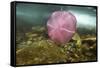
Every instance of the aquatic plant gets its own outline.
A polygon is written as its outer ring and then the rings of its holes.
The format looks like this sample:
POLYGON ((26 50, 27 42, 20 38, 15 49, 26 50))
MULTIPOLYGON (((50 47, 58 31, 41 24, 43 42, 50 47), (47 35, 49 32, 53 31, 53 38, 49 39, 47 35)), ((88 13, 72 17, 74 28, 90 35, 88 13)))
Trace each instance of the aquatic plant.
MULTIPOLYGON (((76 62, 85 61, 95 61, 96 59, 96 40, 94 34, 93 37, 95 38, 92 38, 92 36, 89 36, 87 39, 87 35, 83 35, 85 36, 83 38, 80 34, 79 36, 79 33, 75 33, 71 40, 67 43, 63 44, 59 44, 60 46, 50 39, 48 38, 47 34, 44 33, 45 29, 41 29, 44 27, 38 27, 38 29, 35 29, 35 26, 34 28, 30 33, 30 31, 25 33, 25 36, 23 40, 22 38, 19 42, 18 40, 17 43, 16 48, 17 46, 16 53, 16 61, 17 65, 35 64, 43 64, 58 63, 76 62), (61 47, 62 46, 64 47, 61 47)), ((17 36, 17 39, 16 40, 21 37, 20 34, 21 34, 20 32, 17 36)))

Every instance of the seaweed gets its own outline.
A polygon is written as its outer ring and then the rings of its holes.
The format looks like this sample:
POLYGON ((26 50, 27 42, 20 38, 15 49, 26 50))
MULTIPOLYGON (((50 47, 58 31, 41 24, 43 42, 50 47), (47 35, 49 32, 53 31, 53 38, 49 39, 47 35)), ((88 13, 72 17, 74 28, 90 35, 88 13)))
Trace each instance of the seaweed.
POLYGON ((37 26, 39 27, 32 27, 32 30, 30 32, 26 32, 24 35, 23 33, 24 37, 22 40, 22 34, 21 32, 17 32, 16 47, 17 47, 16 50, 16 64, 19 65, 37 64, 44 64, 59 63, 75 62, 88 61, 95 61, 97 56, 96 53, 96 38, 93 34, 93 37, 89 35, 88 36, 90 37, 87 37, 87 35, 79 35, 79 33, 75 33, 71 40, 67 43, 63 44, 59 44, 59 45, 54 42, 51 40, 49 38, 44 27, 43 27, 37 26))

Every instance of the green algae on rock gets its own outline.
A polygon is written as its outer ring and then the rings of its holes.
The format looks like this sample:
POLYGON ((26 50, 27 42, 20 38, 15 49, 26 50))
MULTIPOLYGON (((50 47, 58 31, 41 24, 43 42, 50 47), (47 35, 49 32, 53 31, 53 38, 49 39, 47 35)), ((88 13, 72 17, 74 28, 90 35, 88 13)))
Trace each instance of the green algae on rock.
POLYGON ((40 40, 42 41, 38 41, 35 45, 34 43, 27 47, 26 47, 19 52, 17 52, 17 62, 18 66, 20 64, 26 65, 24 64, 42 64, 45 63, 43 64, 50 63, 55 63, 66 62, 67 57, 65 52, 61 50, 63 49, 57 46, 53 43, 50 43, 53 45, 49 45, 49 43, 45 40, 40 40))
POLYGON ((94 38, 90 37, 88 38, 86 37, 85 39, 85 34, 83 39, 83 36, 82 36, 77 33, 74 36, 68 43, 64 44, 59 44, 59 45, 54 42, 48 38, 47 34, 45 32, 45 28, 43 27, 35 27, 31 29, 33 30, 28 32, 27 31, 24 35, 24 38, 22 39, 21 35, 23 34, 19 33, 17 35, 16 43, 17 41, 16 50, 16 64, 19 65, 34 64, 44 64, 59 63, 75 62, 88 61, 92 61, 96 60, 96 41, 95 37, 93 36, 94 38), (65 47, 59 47, 63 45, 65 47))

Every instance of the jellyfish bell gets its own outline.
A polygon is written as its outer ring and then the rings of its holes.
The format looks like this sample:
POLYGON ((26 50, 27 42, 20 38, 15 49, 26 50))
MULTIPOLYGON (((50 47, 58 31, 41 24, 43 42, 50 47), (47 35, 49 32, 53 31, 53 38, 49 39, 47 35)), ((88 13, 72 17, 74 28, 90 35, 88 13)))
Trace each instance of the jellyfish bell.
POLYGON ((48 32, 47 30, 49 38, 53 41, 57 43, 61 44, 69 42, 76 31, 76 22, 77 22, 75 17, 72 13, 65 11, 57 11, 53 12, 47 22, 47 28, 48 32))

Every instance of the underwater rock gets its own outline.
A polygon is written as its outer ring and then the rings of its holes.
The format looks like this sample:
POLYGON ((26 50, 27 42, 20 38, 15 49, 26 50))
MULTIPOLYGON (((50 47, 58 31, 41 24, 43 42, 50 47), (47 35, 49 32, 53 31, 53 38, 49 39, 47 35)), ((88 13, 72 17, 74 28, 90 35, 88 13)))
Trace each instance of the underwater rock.
POLYGON ((32 29, 33 32, 37 33, 41 33, 45 31, 45 27, 37 26, 33 26, 32 29))
POLYGON ((69 12, 63 11, 56 11, 52 13, 50 18, 49 19, 47 23, 48 34, 51 40, 52 40, 58 43, 65 43, 69 41, 72 37, 76 30, 76 21, 77 23, 75 16, 69 12))
POLYGON ((32 43, 32 41, 27 41, 27 45, 28 45, 32 43))
POLYGON ((34 33, 31 32, 24 34, 28 37, 37 37, 38 35, 34 33))

